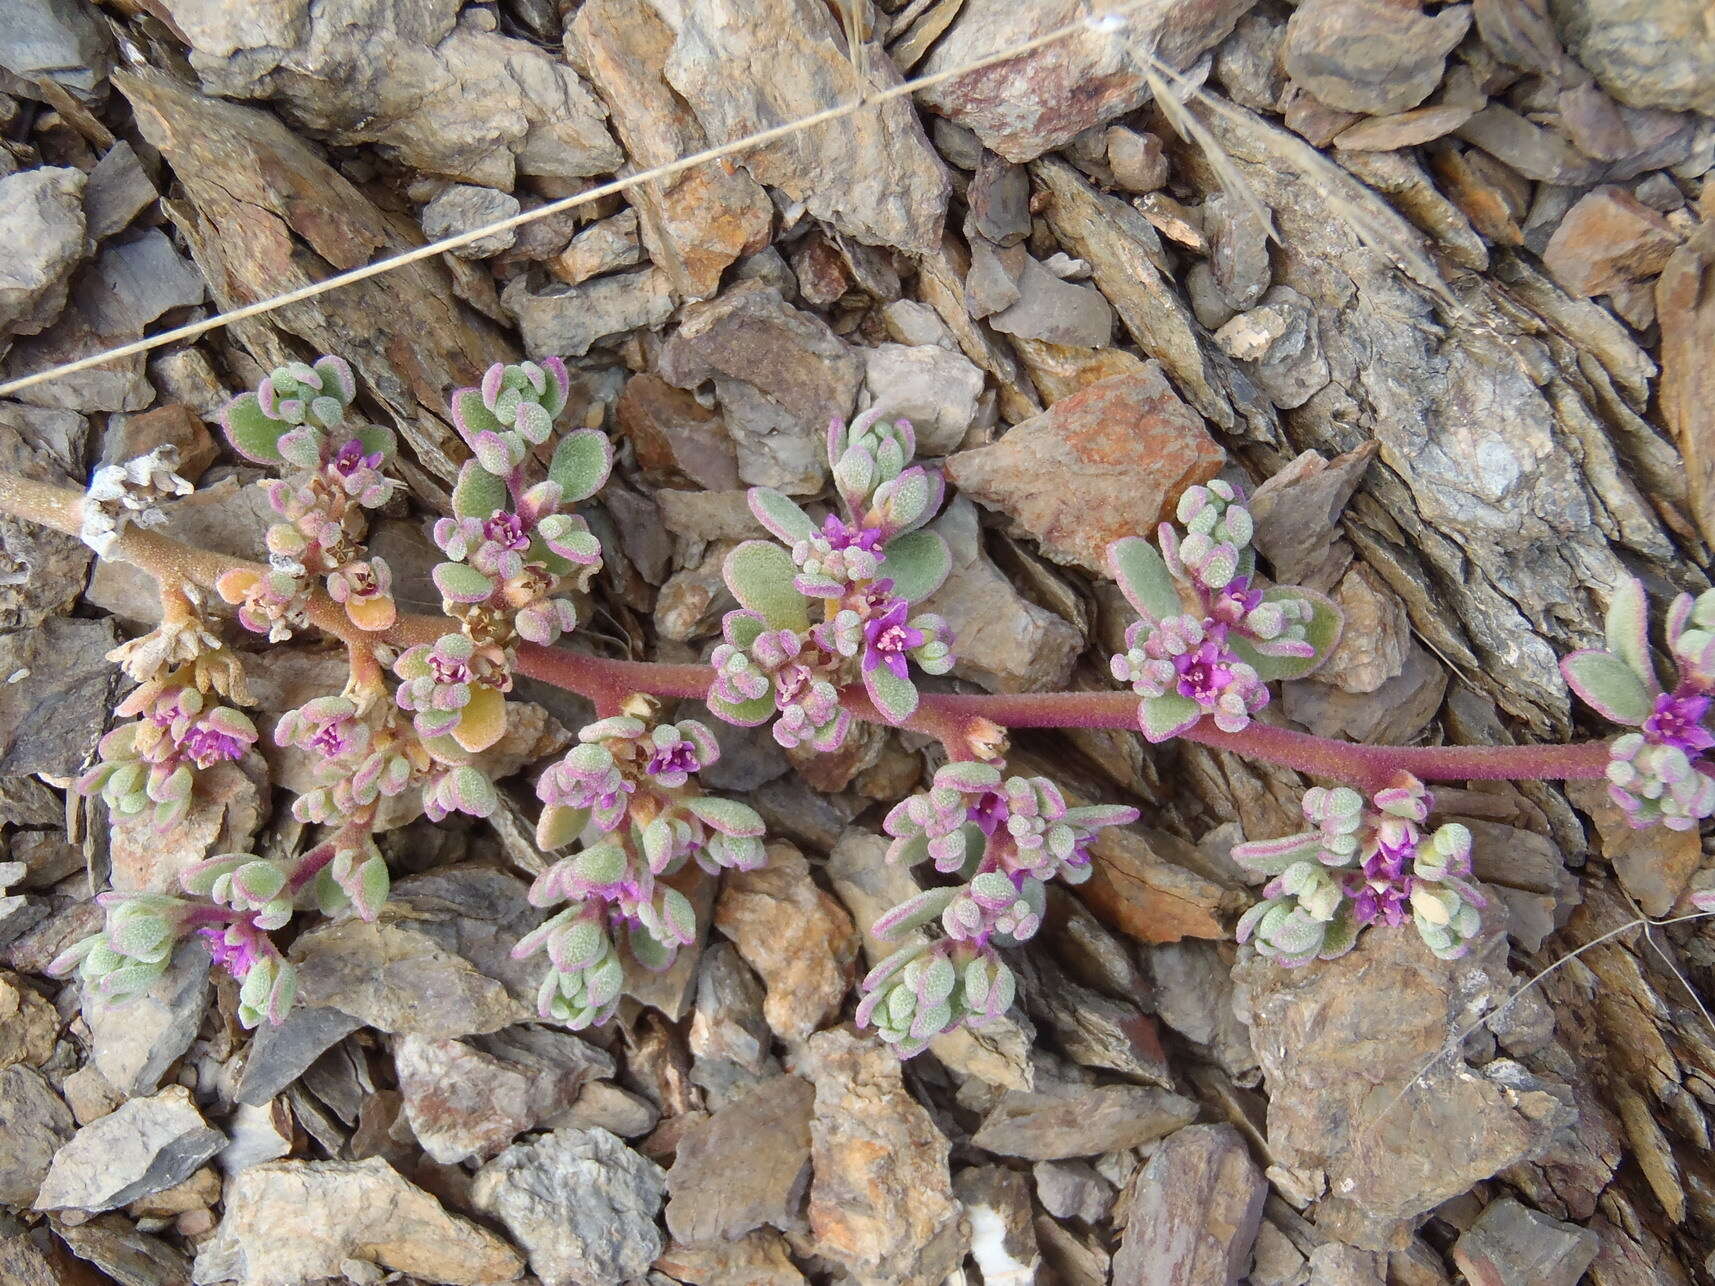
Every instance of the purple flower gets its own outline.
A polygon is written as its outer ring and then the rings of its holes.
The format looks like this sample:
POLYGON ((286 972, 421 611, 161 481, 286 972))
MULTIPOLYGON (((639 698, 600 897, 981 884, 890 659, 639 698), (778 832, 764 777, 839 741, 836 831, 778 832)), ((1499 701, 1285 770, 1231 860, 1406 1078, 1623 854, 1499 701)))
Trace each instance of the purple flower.
POLYGON ((366 453, 360 440, 353 438, 344 443, 334 455, 331 461, 332 468, 343 477, 350 477, 360 469, 374 470, 379 468, 384 460, 380 452, 366 453))
POLYGON ((967 814, 969 820, 977 825, 986 836, 993 836, 998 828, 1006 821, 1009 811, 1005 795, 998 791, 990 790, 983 792, 969 808, 967 814))
POLYGON ((210 926, 197 930, 198 935, 207 940, 212 962, 215 966, 225 969, 234 979, 243 980, 262 956, 262 945, 258 935, 242 924, 235 924, 226 929, 210 926))
POLYGON ((1399 882, 1360 882, 1353 899, 1353 915, 1360 927, 1379 922, 1394 927, 1404 923, 1409 913, 1409 897, 1412 880, 1407 877, 1399 882))
POLYGON ((908 677, 907 652, 925 643, 925 634, 906 624, 910 605, 903 599, 896 599, 880 615, 870 617, 864 624, 865 648, 862 663, 863 672, 868 673, 884 663, 896 678, 904 679, 908 677))
POLYGON ((1691 756, 1715 746, 1715 738, 1703 724, 1711 703, 1710 696, 1682 688, 1676 692, 1662 694, 1656 698, 1653 710, 1642 726, 1646 738, 1654 744, 1673 746, 1691 756))
POLYGON ((238 711, 225 707, 218 707, 188 727, 178 739, 178 750, 200 769, 207 769, 217 762, 240 759, 256 739, 257 734, 249 719, 238 711))
POLYGON ((1232 681, 1231 659, 1221 641, 1211 636, 1194 651, 1181 654, 1173 658, 1178 677, 1177 687, 1180 695, 1190 698, 1207 708, 1215 705, 1232 681))
POLYGON ((483 533, 486 539, 507 550, 522 551, 529 547, 529 537, 523 520, 516 513, 498 512, 483 523, 483 533))
POLYGON ((884 531, 879 527, 853 527, 844 522, 836 515, 831 513, 825 518, 822 529, 822 536, 833 550, 856 548, 869 553, 876 553, 883 543, 884 531))

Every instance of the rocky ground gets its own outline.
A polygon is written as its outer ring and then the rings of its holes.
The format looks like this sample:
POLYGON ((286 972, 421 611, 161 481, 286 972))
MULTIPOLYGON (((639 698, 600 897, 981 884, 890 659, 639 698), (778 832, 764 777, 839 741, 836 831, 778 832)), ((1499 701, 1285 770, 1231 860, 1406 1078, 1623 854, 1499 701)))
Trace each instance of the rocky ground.
MULTIPOLYGON (((639 979, 616 1027, 580 1037, 532 1023, 536 965, 507 954, 532 923, 529 775, 589 714, 558 692, 536 690, 487 766, 514 787, 492 825, 394 819, 395 901, 381 924, 323 923, 296 938, 308 1004, 252 1038, 196 945, 139 1007, 105 1010, 42 968, 99 921, 94 888, 168 888, 184 864, 226 850, 293 851, 303 840, 285 805, 306 764, 268 743, 163 840, 69 798, 120 688, 106 651, 159 610, 147 582, 65 538, 0 521, 0 1015, 0 1278, 8 1283, 623 1282, 725 1286, 1084 1283, 1553 1286, 1715 1282, 1715 1034, 1688 987, 1709 982, 1715 939, 1702 924, 1604 934, 1677 911, 1705 859, 1698 836, 1628 832, 1600 789, 1497 785, 1439 791, 1440 813, 1469 825, 1498 910, 1478 952, 1438 963, 1409 932, 1375 930, 1343 960, 1286 972, 1233 948, 1230 926, 1251 898, 1230 846, 1295 830, 1300 779, 1214 752, 1105 733, 1021 737, 1014 760, 1077 793, 1145 807, 1020 959, 1022 1001, 999 1027, 947 1038, 907 1066, 848 1023, 874 917, 913 886, 881 861, 880 812, 925 778, 921 743, 868 730, 837 757, 803 760, 736 730, 708 784, 753 802, 776 835, 768 867, 700 890, 714 931, 665 976, 639 979), (1589 947, 1480 1028, 1523 977, 1589 947)), ((719 564, 755 528, 741 489, 823 490, 822 426, 879 398, 910 418, 957 488, 939 520, 956 572, 930 605, 957 629, 960 685, 994 691, 1099 686, 1128 614, 1099 571, 1107 540, 1151 528, 1181 489, 1225 469, 1258 485, 1259 544, 1280 576, 1334 594, 1351 624, 1325 674, 1289 685, 1269 717, 1354 740, 1488 743, 1575 734, 1555 655, 1593 641, 1606 586, 1636 570, 1658 591, 1703 588, 1715 523, 1714 245, 1715 41, 1701 0, 1304 0, 1164 0, 1030 54, 213 334, 0 399, 0 468, 59 482, 170 441, 201 490, 171 507, 176 535, 259 557, 262 497, 209 430, 221 402, 283 359, 342 352, 403 438, 411 496, 376 534, 407 608, 436 610, 423 516, 441 510, 457 466, 442 397, 495 360, 572 356, 576 419, 612 432, 621 463, 590 518, 609 550, 584 639, 604 653, 678 661, 705 655, 729 606, 719 564), (1144 45, 1203 93, 1181 108, 1138 56, 1144 45)), ((816 0, 8 0, 0 20, 0 381, 283 290, 916 77, 951 70, 1115 4, 1104 0, 893 0, 843 13, 816 0)), ((340 659, 302 642, 254 658, 261 722, 342 682, 340 659)))

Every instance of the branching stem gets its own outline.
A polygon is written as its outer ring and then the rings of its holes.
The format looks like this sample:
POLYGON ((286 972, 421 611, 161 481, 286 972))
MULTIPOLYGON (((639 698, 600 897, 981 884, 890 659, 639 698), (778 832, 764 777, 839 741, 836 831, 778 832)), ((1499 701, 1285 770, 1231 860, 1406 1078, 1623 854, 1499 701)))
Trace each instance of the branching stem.
MULTIPOLYGON (((1256 722, 1234 733, 1220 731, 1207 717, 1182 735, 1182 739, 1374 792, 1402 770, 1424 781, 1601 779, 1609 752, 1604 741, 1563 745, 1410 747, 1355 745, 1256 722)), ((1010 695, 926 694, 905 727, 936 737, 960 758, 980 753, 1001 728, 1103 728, 1137 730, 1138 698, 1125 692, 1060 692, 1010 695)), ((614 660, 521 642, 517 649, 519 673, 589 697, 601 710, 615 709, 630 693, 700 700, 713 677, 709 667, 614 660)), ((132 526, 121 533, 114 554, 165 581, 189 581, 212 590, 220 575, 234 569, 266 570, 255 563, 198 549, 164 535, 132 526)), ((81 492, 16 477, 0 476, 0 511, 76 536, 81 526, 81 492)), ((376 635, 355 629, 340 606, 318 590, 311 595, 309 618, 318 628, 351 644, 387 643, 401 647, 434 640, 448 628, 438 617, 403 615, 391 629, 376 635)), ((842 703, 856 719, 884 723, 858 684, 842 692, 842 703)))

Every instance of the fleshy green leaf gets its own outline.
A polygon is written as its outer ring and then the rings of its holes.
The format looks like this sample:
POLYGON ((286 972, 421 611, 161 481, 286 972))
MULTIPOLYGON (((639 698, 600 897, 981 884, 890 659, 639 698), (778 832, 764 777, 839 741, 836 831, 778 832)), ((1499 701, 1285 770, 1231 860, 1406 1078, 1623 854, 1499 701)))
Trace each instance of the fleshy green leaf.
POLYGON ((764 822, 754 810, 737 801, 715 796, 696 796, 683 801, 684 807, 707 825, 726 835, 755 837, 763 834, 765 830, 764 822))
POLYGON ((1184 609, 1172 577, 1160 554, 1150 542, 1140 537, 1128 537, 1112 542, 1107 548, 1107 560, 1113 577, 1126 598, 1146 624, 1153 624, 1163 619, 1183 613, 1184 609))
POLYGON ((452 503, 455 514, 462 517, 488 518, 508 508, 510 496, 504 480, 481 467, 474 459, 464 464, 452 494, 452 503))
POLYGON ((556 448, 549 469, 549 478, 562 487, 564 504, 570 505, 586 499, 597 492, 607 481, 612 461, 612 446, 605 435, 594 429, 579 429, 568 434, 556 448))
POLYGON ((1620 583, 1610 603, 1605 620, 1605 634, 1609 652, 1627 665, 1637 676, 1646 688, 1652 692, 1659 686, 1649 652, 1647 635, 1648 613, 1647 597, 1642 582, 1635 578, 1628 578, 1620 583))
POLYGON ((880 714, 891 723, 899 724, 911 716, 918 704, 918 691, 909 678, 900 678, 884 665, 879 665, 863 675, 865 689, 880 714))
POLYGON ((1141 728, 1147 740, 1156 743, 1166 740, 1188 729, 1201 717, 1202 711, 1196 701, 1173 693, 1157 697, 1147 698, 1140 703, 1141 728))
POLYGON ((955 887, 938 887, 922 891, 891 909, 876 919, 871 928, 872 935, 883 940, 899 937, 938 918, 959 892, 955 887))
POLYGON ((746 650, 768 629, 766 622, 756 615, 742 611, 735 611, 727 614, 723 621, 723 631, 726 641, 741 650, 746 650))
POLYGON ((249 459, 261 463, 279 463, 282 459, 277 445, 280 437, 292 427, 288 423, 270 418, 262 410, 255 393, 247 392, 234 399, 222 410, 222 421, 228 438, 235 450, 249 459))
POLYGON ((815 535, 816 527, 812 521, 795 502, 779 491, 764 487, 752 487, 748 493, 749 507, 760 523, 777 538, 789 546, 815 535))
POLYGON ((450 406, 455 426, 466 441, 474 446, 474 438, 481 433, 497 433, 506 428, 484 405, 479 388, 458 389, 451 395, 450 406))
POLYGON ((945 541, 939 534, 923 530, 915 530, 896 537, 887 544, 885 556, 877 575, 894 580, 894 593, 914 603, 929 597, 943 584, 951 569, 951 554, 945 541))
POLYGON ((436 565, 432 572, 432 579, 444 598, 456 602, 482 602, 494 591, 494 582, 487 576, 468 564, 455 562, 443 562, 436 565))
POLYGON ((1257 670, 1259 678, 1265 682, 1302 678, 1318 669, 1330 656, 1337 645, 1343 629, 1343 613, 1332 601, 1319 592, 1298 586, 1279 586, 1263 591, 1263 602, 1305 601, 1311 605, 1312 615, 1306 627, 1306 641, 1317 650, 1313 657, 1275 656, 1261 653, 1248 641, 1237 635, 1230 636, 1229 643, 1240 656, 1257 670))
POLYGON ((365 424, 352 429, 352 436, 361 443, 366 454, 380 454, 383 458, 383 462, 392 458, 397 448, 397 439, 395 433, 388 427, 375 424, 365 424))
POLYGON ((770 691, 759 697, 736 704, 710 694, 705 699, 705 703, 714 714, 724 721, 742 727, 755 727, 765 722, 775 713, 776 707, 773 695, 770 691))
POLYGON ((1651 694, 1637 674, 1627 663, 1611 653, 1597 650, 1586 650, 1573 653, 1562 659, 1560 666, 1567 683, 1590 707, 1612 722, 1634 726, 1642 724, 1652 711, 1651 694))
POLYGON ((758 613, 771 628, 801 631, 808 627, 807 600, 792 585, 795 569, 788 551, 771 542, 753 540, 741 543, 731 551, 724 564, 723 574, 728 587, 742 606, 758 613))

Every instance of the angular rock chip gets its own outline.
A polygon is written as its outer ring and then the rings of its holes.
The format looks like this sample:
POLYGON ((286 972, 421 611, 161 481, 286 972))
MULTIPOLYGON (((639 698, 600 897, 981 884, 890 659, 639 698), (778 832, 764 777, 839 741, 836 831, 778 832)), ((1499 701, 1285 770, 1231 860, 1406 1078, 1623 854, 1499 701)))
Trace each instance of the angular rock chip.
POLYGON ((1106 545, 1123 536, 1153 531, 1188 486, 1208 481, 1220 470, 1226 455, 1204 428, 1202 419, 1178 398, 1156 363, 1145 370, 1100 381, 1061 400, 1040 415, 1017 426, 995 444, 955 454, 946 461, 947 476, 965 493, 984 505, 1006 512, 1022 531, 1036 539, 1047 557, 1106 576, 1106 545))
POLYGON ((57 1151, 75 1134, 77 1124, 69 1107, 40 1073, 26 1066, 14 1064, 0 1071, 0 1201, 10 1206, 28 1208, 34 1204, 57 1151))
POLYGON ((570 1034, 545 1028, 523 1026, 470 1042, 406 1035, 395 1048, 395 1061, 404 1113, 414 1134, 434 1160, 446 1166, 472 1158, 487 1159, 511 1143, 515 1137, 574 1104, 589 1079, 612 1075, 615 1066, 608 1055, 570 1034))
POLYGON ((924 88, 917 97, 931 110, 973 129, 986 146, 1012 162, 1030 161, 1066 143, 1086 129, 1106 123, 1142 104, 1150 95, 1147 65, 1133 50, 1144 48, 1174 68, 1183 68, 1226 37, 1255 0, 1177 0, 1141 7, 1118 0, 1042 0, 1024 5, 1011 0, 966 0, 951 28, 917 72, 927 75, 947 72, 1084 20, 1092 29, 924 88), (1101 20, 1112 11, 1115 21, 1110 29, 1101 20))
POLYGON ((666 1180, 670 1196, 665 1219, 675 1239, 688 1243, 733 1239, 767 1224, 784 1230, 794 1224, 808 1178, 811 1147, 810 1123, 815 1091, 799 1076, 782 1075, 761 1082, 684 1133, 666 1180))
POLYGON ((1490 1203, 1453 1246, 1453 1261, 1473 1286, 1577 1286, 1598 1253, 1602 1238, 1593 1230, 1557 1220, 1524 1206, 1508 1196, 1490 1203))
MULTIPOLYGON (((854 61, 830 12, 817 0, 690 0, 678 10, 676 40, 666 65, 666 79, 696 114, 711 144, 724 143, 892 88, 903 80, 894 64, 877 50, 867 49, 854 61)), ((865 243, 927 254, 939 246, 950 186, 944 164, 929 143, 909 102, 894 100, 745 151, 736 160, 761 183, 777 188, 818 218, 865 243)))
POLYGON ((170 1066, 186 1053, 197 1034, 208 999, 210 960, 206 944, 192 937, 178 945, 166 972, 144 994, 115 1005, 96 992, 85 991, 83 1013, 91 1034, 93 1064, 112 1087, 124 1096, 152 1094, 170 1066))
POLYGON ((75 777, 90 759, 107 723, 120 675, 116 663, 106 660, 106 654, 122 640, 112 621, 57 617, 45 621, 37 629, 0 636, 0 776, 45 773, 58 778, 75 777))
POLYGON ((478 1171, 471 1189, 471 1201, 480 1210, 500 1220, 528 1254, 531 1271, 547 1286, 612 1286, 644 1275, 664 1245, 655 1221, 666 1185, 664 1172, 605 1129, 561 1129, 507 1149, 478 1171))
POLYGON ((1316 1207, 1318 1224, 1339 1228, 1342 1240, 1379 1247, 1392 1230, 1507 1166, 1538 1154, 1574 1116, 1558 1083, 1539 1080, 1504 1059, 1480 1069, 1446 1053, 1446 1043, 1469 1024, 1470 1006, 1512 991, 1504 934, 1493 931, 1460 961, 1438 961, 1410 929, 1370 935, 1365 949, 1305 970, 1286 970, 1258 958, 1242 961, 1235 971, 1241 1014, 1250 1023, 1252 1040, 1269 1089, 1268 1142, 1274 1160, 1310 1192, 1327 1191, 1316 1207))
POLYGON ((753 281, 739 283, 716 299, 684 308, 679 329, 662 349, 659 371, 669 383, 689 389, 712 379, 737 451, 739 476, 745 483, 777 487, 792 494, 814 494, 826 476, 825 431, 829 420, 850 415, 862 378, 862 363, 819 318, 786 304, 776 289, 753 281))
POLYGON ((518 173, 566 178, 613 172, 625 159, 605 128, 602 108, 574 71, 534 44, 458 22, 459 5, 438 0, 399 6, 325 5, 306 0, 283 0, 262 10, 238 9, 216 0, 168 0, 163 6, 192 47, 191 61, 208 92, 226 97, 276 99, 301 127, 344 147, 373 143, 406 165, 465 182, 510 190, 518 173))
POLYGON ((974 1145, 999 1155, 1020 1157, 1032 1161, 1085 1157, 1136 1146, 1156 1140, 1190 1123, 1197 1116, 1197 1103, 1166 1090, 1132 1085, 1070 1085, 1049 1093, 1007 1092, 989 1113, 971 1139, 974 1145))
POLYGON ((1115 1279, 1143 1286, 1177 1286, 1178 1282, 1228 1286, 1239 1281, 1249 1267, 1269 1185, 1246 1151, 1242 1137, 1231 1125, 1193 1125, 1169 1135, 1155 1151, 1132 1186, 1120 1249, 1114 1260, 1115 1279))
POLYGON ((755 871, 728 873, 716 905, 714 924, 735 945, 747 964, 760 975, 768 989, 763 1011, 771 1028, 786 1042, 800 1042, 837 1015, 846 994, 855 981, 859 942, 850 918, 837 901, 813 882, 805 857, 789 843, 777 842, 768 845, 768 865, 755 871))
POLYGON ((1715 113, 1715 34, 1709 26, 1707 7, 1698 0, 1555 0, 1551 7, 1557 28, 1572 55, 1619 101, 1634 107, 1715 113))
POLYGON ((175 1085, 151 1097, 130 1100, 111 1113, 84 1126, 56 1154, 34 1205, 41 1210, 73 1209, 97 1212, 115 1208, 176 1185, 189 1177, 226 1144, 225 1136, 208 1125, 185 1088, 175 1085))
POLYGON ((1664 217, 1622 189, 1608 184, 1579 198, 1559 224, 1543 252, 1543 263, 1553 278, 1570 293, 1580 298, 1606 293, 1629 283, 1656 276, 1665 267, 1681 239, 1664 217))
POLYGON ((1414 4, 1401 5, 1383 0, 1307 0, 1288 21, 1282 60, 1291 78, 1325 105, 1351 112, 1385 116, 1418 106, 1435 88, 1442 78, 1446 56, 1463 38, 1472 21, 1470 6, 1458 5, 1443 9, 1432 17, 1419 12, 1414 4))
POLYGON ((811 1124, 813 1177, 807 1216, 818 1253, 847 1265, 861 1278, 939 1282, 958 1265, 967 1248, 947 1166, 949 1142, 903 1085, 900 1061, 889 1048, 842 1028, 818 1033, 807 1042, 797 1070, 815 1084, 815 1116, 811 1124))
POLYGON ((230 1281, 249 1286, 304 1286, 324 1278, 347 1279, 347 1260, 449 1286, 477 1286, 516 1279, 523 1269, 523 1258, 502 1239, 467 1219, 447 1213, 433 1196, 412 1184, 377 1157, 361 1161, 283 1161, 248 1167, 227 1183, 223 1217, 212 1239, 199 1248, 192 1278, 200 1286, 230 1281))
POLYGON ((76 169, 45 166, 0 177, 0 261, 6 265, 0 277, 0 335, 34 335, 52 323, 66 304, 70 271, 82 260, 86 250, 86 227, 82 201, 86 183, 84 175, 76 169))
MULTIPOLYGON (((607 106, 614 126, 632 163, 640 169, 662 165, 707 149, 708 139, 694 113, 666 81, 666 65, 675 33, 654 6, 625 0, 585 0, 566 29, 566 45, 607 106)), ((714 162, 671 174, 647 190, 631 194, 642 210, 641 233, 653 263, 667 273, 679 295, 702 300, 717 291, 722 273, 734 260, 764 248, 772 226, 773 206, 763 188, 743 170, 714 162)))

